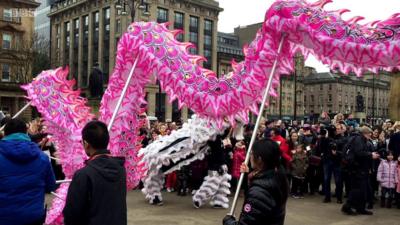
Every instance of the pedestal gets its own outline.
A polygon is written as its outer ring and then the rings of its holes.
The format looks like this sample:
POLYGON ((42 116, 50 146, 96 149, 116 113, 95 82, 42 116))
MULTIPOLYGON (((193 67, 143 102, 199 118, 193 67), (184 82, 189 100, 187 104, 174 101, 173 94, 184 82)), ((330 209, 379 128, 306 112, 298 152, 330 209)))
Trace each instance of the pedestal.
POLYGON ((359 124, 365 123, 366 121, 366 113, 364 112, 354 112, 353 114, 355 119, 359 122, 359 124))
POLYGON ((100 98, 89 98, 88 101, 87 105, 92 108, 92 111, 91 111, 98 119, 100 115, 99 112, 100 104, 101 100, 100 98))

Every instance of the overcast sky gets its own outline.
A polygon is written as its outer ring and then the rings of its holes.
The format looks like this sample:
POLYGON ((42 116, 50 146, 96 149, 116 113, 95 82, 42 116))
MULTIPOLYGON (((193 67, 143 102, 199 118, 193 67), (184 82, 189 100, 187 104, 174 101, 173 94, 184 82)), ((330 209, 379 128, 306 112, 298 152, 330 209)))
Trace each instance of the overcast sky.
MULTIPOLYGON (((232 32, 235 27, 261 22, 263 21, 266 10, 270 7, 274 0, 218 0, 221 6, 224 10, 219 17, 219 21, 218 30, 224 32, 232 32)), ((362 16, 366 18, 364 21, 360 21, 360 23, 364 23, 375 20, 385 19, 395 13, 400 12, 400 0, 336 0, 324 7, 328 10, 332 10, 346 8, 352 11, 343 15, 344 19, 348 19, 355 16, 362 16)), ((306 61, 306 65, 317 68, 317 71, 322 72, 329 71, 327 67, 320 63, 314 58, 312 56, 306 61)), ((315 2, 315 0, 310 1, 315 2)))

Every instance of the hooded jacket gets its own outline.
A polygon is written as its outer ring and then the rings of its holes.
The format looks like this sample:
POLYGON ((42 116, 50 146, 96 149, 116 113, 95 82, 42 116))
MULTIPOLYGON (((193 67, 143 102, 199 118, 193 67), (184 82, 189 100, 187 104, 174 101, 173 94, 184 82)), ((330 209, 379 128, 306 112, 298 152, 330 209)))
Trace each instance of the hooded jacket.
POLYGON ((31 142, 28 135, 21 133, 17 133, 5 137, 0 142, 0 224, 15 225, 23 225, 39 221, 43 219, 45 215, 45 209, 44 205, 45 193, 55 190, 56 186, 54 176, 49 159, 39 148, 36 143, 31 142))
POLYGON ((74 175, 68 191, 65 207, 63 211, 65 225, 127 225, 126 189, 126 173, 124 165, 125 161, 123 157, 109 157, 109 150, 101 150, 88 161, 85 167, 77 171, 74 175))
POLYGON ((287 195, 288 190, 281 190, 288 187, 288 184, 283 172, 277 172, 273 170, 268 170, 254 176, 249 185, 250 185, 243 207, 242 212, 238 221, 236 221, 234 217, 226 216, 223 221, 223 225, 283 225, 285 219, 287 195))
POLYGON ((397 161, 391 160, 393 161, 383 160, 382 160, 378 168, 377 176, 377 180, 381 183, 381 187, 388 188, 396 188, 396 184, 398 183, 397 168, 397 161))

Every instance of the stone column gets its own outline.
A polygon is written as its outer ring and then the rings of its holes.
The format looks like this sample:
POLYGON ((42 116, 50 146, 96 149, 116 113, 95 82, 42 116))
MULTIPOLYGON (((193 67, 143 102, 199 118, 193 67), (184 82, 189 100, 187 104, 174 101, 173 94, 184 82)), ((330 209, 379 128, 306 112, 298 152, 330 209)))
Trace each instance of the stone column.
POLYGON ((66 43, 65 34, 65 23, 66 22, 62 21, 60 23, 60 31, 61 29, 60 36, 60 61, 58 62, 60 65, 64 64, 65 60, 65 54, 64 56, 65 48, 65 41, 66 43))
POLYGON ((59 62, 57 59, 57 51, 61 50, 57 48, 57 23, 56 25, 53 21, 51 24, 51 43, 51 47, 50 58, 51 66, 54 67, 58 66, 59 62))
POLYGON ((181 111, 181 116, 184 122, 186 122, 188 119, 188 109, 186 106, 182 108, 181 111))
POLYGON ((147 101, 148 99, 147 112, 148 116, 155 116, 156 102, 156 93, 151 90, 148 92, 148 96, 147 101))
POLYGON ((94 59, 93 52, 93 41, 94 29, 93 22, 94 20, 93 13, 91 10, 88 15, 89 25, 88 30, 89 28, 88 37, 88 73, 88 77, 89 79, 91 69, 93 66, 93 57, 94 59))
POLYGON ((69 55, 69 77, 70 79, 74 78, 73 73, 70 72, 73 72, 75 70, 73 60, 74 56, 73 51, 74 53, 74 20, 71 19, 69 22, 70 26, 70 32, 69 36, 70 38, 69 55))
POLYGON ((98 57, 97 62, 98 60, 101 69, 104 70, 103 66, 103 52, 104 46, 103 42, 104 34, 104 12, 102 8, 99 8, 99 30, 98 53, 98 57))
POLYGON ((109 57, 109 76, 110 78, 115 64, 116 48, 116 22, 117 12, 114 4, 112 3, 111 2, 110 9, 110 38, 109 57))
POLYGON ((397 121, 399 121, 400 119, 400 89, 397 87, 400 87, 400 73, 398 72, 395 74, 393 74, 391 82, 390 96, 389 99, 389 113, 390 119, 397 121))
MULTIPOLYGON (((211 67, 213 71, 217 71, 217 73, 217 74, 221 72, 217 70, 218 65, 217 47, 218 39, 217 33, 218 35, 218 20, 212 20, 213 22, 212 46, 212 67, 211 67)), ((230 66, 230 61, 229 64, 230 66)), ((226 73, 228 72, 227 70, 226 73)))
POLYGON ((78 73, 77 86, 77 87, 81 87, 82 81, 82 75, 83 69, 88 69, 86 68, 81 68, 84 66, 82 65, 83 59, 83 30, 84 22, 82 17, 80 17, 79 26, 79 36, 78 53, 78 66, 77 70, 74 70, 78 73))
POLYGON ((173 112, 172 104, 170 104, 168 98, 169 100, 168 94, 165 99, 166 110, 165 111, 165 118, 166 120, 169 119, 173 120, 172 119, 172 110, 173 112))
POLYGON ((13 100, 14 98, 12 113, 12 115, 15 115, 19 110, 19 97, 14 97, 13 100))
MULTIPOLYGON (((174 30, 174 24, 175 18, 174 14, 175 16, 175 10, 174 12, 173 8, 172 8, 168 10, 168 20, 170 24, 169 27, 170 30, 174 30)), ((139 13, 142 13, 142 11, 139 11, 139 13)))
POLYGON ((198 55, 204 56, 204 17, 199 17, 198 35, 198 55))
POLYGON ((190 24, 190 14, 186 13, 184 15, 184 41, 187 42, 189 41, 189 37, 190 29, 189 30, 190 24))

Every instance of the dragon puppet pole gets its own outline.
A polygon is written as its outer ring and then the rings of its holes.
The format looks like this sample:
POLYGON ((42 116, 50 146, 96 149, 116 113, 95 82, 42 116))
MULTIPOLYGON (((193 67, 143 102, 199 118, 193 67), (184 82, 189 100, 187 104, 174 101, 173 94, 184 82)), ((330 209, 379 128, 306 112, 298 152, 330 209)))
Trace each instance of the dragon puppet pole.
POLYGON ((68 179, 64 180, 58 180, 57 179, 56 184, 69 183, 73 181, 71 179, 68 179))
POLYGON ((108 125, 108 131, 110 131, 112 127, 119 110, 121 106, 123 100, 125 96, 127 90, 129 86, 131 80, 133 76, 134 71, 135 71, 138 61, 139 57, 137 57, 134 63, 126 82, 121 94, 120 98, 118 100, 117 104, 110 121, 108 125))
MULTIPOLYGON (((244 163, 247 165, 249 163, 251 151, 256 139, 257 131, 260 124, 261 119, 265 106, 268 96, 268 94, 271 88, 273 79, 276 69, 279 57, 280 52, 281 53, 284 40, 285 36, 283 33, 278 47, 277 53, 277 57, 274 62, 271 71, 268 81, 267 86, 265 90, 261 104, 256 122, 252 135, 251 139, 244 163)), ((232 215, 233 217, 237 204, 237 202, 241 188, 244 178, 244 173, 241 173, 240 179, 239 179, 237 187, 231 208, 231 209, 228 215, 232 215)))
MULTIPOLYGON (((32 103, 30 102, 28 103, 18 112, 11 118, 14 119, 16 118, 21 114, 29 107, 30 107, 32 103)), ((0 132, 4 130, 5 126, 4 124, 0 129, 0 132)))

